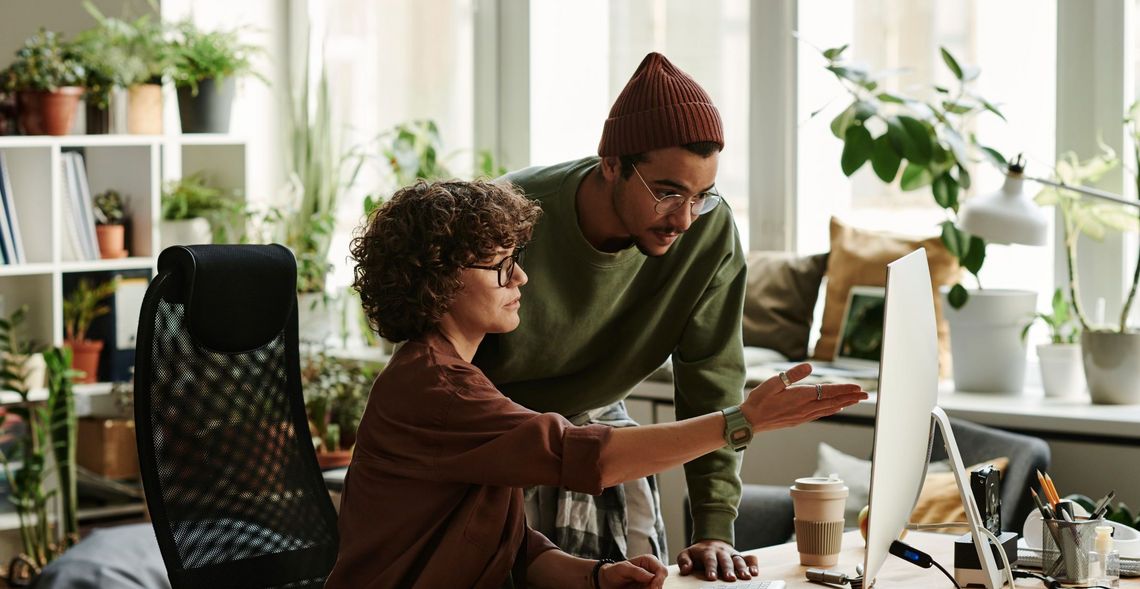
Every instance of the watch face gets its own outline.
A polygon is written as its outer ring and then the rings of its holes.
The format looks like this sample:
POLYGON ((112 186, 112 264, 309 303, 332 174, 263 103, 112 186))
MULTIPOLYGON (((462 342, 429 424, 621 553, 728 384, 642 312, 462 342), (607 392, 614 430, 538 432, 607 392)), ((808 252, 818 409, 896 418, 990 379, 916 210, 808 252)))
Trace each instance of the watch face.
POLYGON ((730 435, 734 443, 739 443, 746 442, 750 439, 749 432, 748 428, 739 428, 732 431, 730 435))

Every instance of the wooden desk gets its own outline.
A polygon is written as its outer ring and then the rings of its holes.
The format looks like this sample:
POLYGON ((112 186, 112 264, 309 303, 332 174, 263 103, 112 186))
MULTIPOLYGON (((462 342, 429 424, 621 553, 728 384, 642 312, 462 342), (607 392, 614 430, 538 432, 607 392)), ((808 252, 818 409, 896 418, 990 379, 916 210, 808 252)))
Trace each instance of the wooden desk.
MULTIPOLYGON (((808 582, 805 576, 806 567, 800 565, 795 542, 747 552, 759 556, 760 579, 768 580, 781 579, 787 582, 787 589, 820 589, 827 586, 808 582)), ((889 555, 877 576, 876 587, 886 589, 902 588, 951 589, 953 584, 936 568, 924 569, 909 564, 889 555)), ((928 553, 953 575, 952 541, 955 536, 913 531, 908 533, 906 540, 910 544, 928 553)), ((845 533, 838 565, 831 569, 854 575, 856 564, 862 565, 864 558, 864 542, 857 531, 845 533)), ((675 565, 670 567, 665 589, 696 589, 720 583, 687 576, 681 577, 675 565)), ((1018 579, 1017 587, 1040 588, 1043 583, 1033 579, 1018 579)), ((1121 579, 1120 587, 1140 588, 1140 579, 1121 579)))

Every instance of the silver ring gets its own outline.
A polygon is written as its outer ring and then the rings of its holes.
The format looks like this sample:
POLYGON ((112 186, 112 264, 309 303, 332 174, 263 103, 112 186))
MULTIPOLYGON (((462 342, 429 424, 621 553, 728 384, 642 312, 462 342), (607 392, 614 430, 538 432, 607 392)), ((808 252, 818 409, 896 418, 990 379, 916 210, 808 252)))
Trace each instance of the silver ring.
POLYGON ((789 387, 792 383, 787 375, 787 373, 783 371, 779 372, 779 377, 785 387, 789 387))
POLYGON ((816 389, 816 398, 817 402, 822 400, 823 392, 822 384, 817 384, 815 385, 816 389))

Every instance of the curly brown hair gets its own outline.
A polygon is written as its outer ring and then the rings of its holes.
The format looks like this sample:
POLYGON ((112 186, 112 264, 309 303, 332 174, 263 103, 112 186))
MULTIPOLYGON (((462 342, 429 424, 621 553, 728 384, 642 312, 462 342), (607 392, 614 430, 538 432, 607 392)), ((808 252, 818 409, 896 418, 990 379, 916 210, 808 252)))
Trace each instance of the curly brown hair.
POLYGON ((396 342, 414 338, 435 327, 450 307, 461 286, 460 273, 463 267, 491 257, 501 248, 512 248, 526 244, 541 212, 538 205, 524 196, 510 184, 485 181, 449 181, 421 182, 401 189, 373 212, 351 242, 351 255, 356 264, 353 287, 359 292, 365 314, 371 326, 384 338, 396 342))

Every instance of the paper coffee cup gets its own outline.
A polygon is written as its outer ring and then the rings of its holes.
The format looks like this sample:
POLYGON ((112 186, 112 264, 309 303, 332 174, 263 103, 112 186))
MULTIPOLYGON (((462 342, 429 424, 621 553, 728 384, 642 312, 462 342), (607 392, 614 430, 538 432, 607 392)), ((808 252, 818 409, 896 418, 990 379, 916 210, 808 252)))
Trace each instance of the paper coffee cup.
POLYGON ((837 564, 840 550, 844 525, 844 507, 849 491, 840 478, 834 476, 826 478, 820 477, 798 478, 790 489, 790 493, 793 500, 796 537, 801 564, 812 566, 832 566, 837 564))

